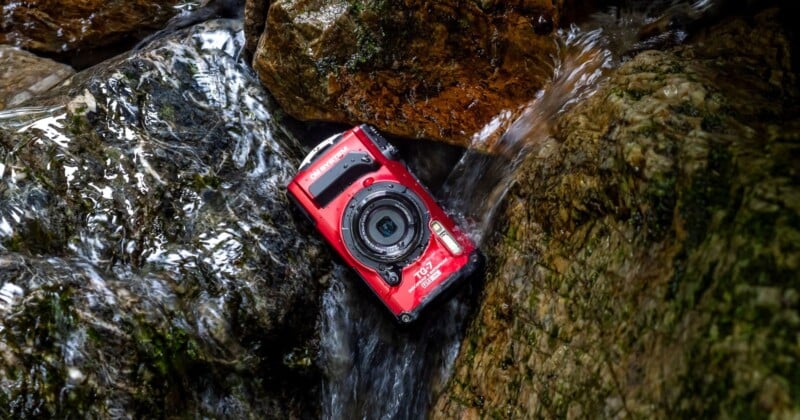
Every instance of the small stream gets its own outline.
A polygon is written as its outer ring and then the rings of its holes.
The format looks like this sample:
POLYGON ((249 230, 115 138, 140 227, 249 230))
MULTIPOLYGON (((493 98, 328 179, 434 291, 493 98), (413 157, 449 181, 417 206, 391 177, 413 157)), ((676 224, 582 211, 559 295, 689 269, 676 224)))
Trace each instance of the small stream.
MULTIPOLYGON (((444 305, 427 314, 420 324, 409 330, 399 330, 351 271, 339 266, 323 301, 322 361, 327 379, 323 387, 323 411, 325 419, 411 419, 424 418, 433 399, 449 378, 466 324, 480 292, 481 279, 475 279, 444 305)), ((505 128, 510 113, 501 115, 484 130, 484 137, 477 137, 475 146, 461 156, 437 196, 445 208, 465 226, 473 239, 480 244, 490 237, 495 213, 512 182, 515 169, 529 153, 535 153, 537 141, 550 135, 554 119, 571 105, 592 94, 605 73, 615 63, 611 51, 604 47, 606 40, 602 29, 584 30, 573 28, 561 32, 558 55, 553 64, 554 78, 549 86, 521 112, 521 116, 505 128), (498 141, 489 147, 491 154, 476 151, 491 130, 504 130, 498 141)))
MULTIPOLYGON (((481 286, 480 278, 467 286, 445 305, 430 314, 412 331, 399 331, 349 270, 339 267, 323 300, 322 361, 327 376, 323 388, 323 412, 326 419, 412 419, 425 418, 433 400, 449 378, 469 316, 476 305, 481 286)), ((699 11, 710 7, 710 1, 688 2, 628 2, 626 7, 614 7, 592 16, 584 25, 559 31, 558 56, 553 59, 553 79, 541 92, 539 96, 518 113, 506 112, 499 115, 474 138, 473 145, 454 166, 437 197, 443 205, 467 230, 475 242, 481 245, 490 239, 495 215, 514 179, 515 170, 526 157, 537 152, 543 140, 552 134, 554 121, 563 112, 594 93, 609 70, 620 63, 631 52, 653 46, 653 42, 673 43, 682 41, 686 36, 679 30, 667 33, 659 39, 641 42, 636 38, 639 28, 653 21, 653 16, 669 7, 687 6, 699 11), (498 138, 492 145, 487 139, 498 138), (511 122, 512 115, 519 116, 511 122)))

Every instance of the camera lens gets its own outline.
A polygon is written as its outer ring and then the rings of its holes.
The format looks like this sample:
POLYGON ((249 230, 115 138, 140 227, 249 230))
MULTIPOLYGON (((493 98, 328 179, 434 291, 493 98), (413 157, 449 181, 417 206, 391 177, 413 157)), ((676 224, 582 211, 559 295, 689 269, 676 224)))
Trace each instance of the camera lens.
POLYGON ((385 215, 378 223, 377 228, 380 233, 384 238, 388 238, 392 236, 397 230, 397 226, 391 218, 385 215))
POLYGON ((417 208, 411 201, 400 194, 386 193, 367 201, 356 217, 356 227, 357 239, 365 249, 367 254, 381 261, 395 261, 406 256, 408 250, 418 244, 421 217, 417 208))
POLYGON ((418 196, 406 188, 394 183, 381 183, 368 190, 364 190, 354 197, 345 212, 342 226, 345 242, 358 258, 369 265, 381 263, 393 263, 412 258, 423 251, 421 246, 427 239, 427 214, 424 210, 424 205, 418 196))
POLYGON ((407 224, 400 212, 390 207, 384 207, 374 211, 368 216, 366 221, 367 233, 370 237, 370 239, 382 245, 392 245, 398 242, 407 228, 407 224))

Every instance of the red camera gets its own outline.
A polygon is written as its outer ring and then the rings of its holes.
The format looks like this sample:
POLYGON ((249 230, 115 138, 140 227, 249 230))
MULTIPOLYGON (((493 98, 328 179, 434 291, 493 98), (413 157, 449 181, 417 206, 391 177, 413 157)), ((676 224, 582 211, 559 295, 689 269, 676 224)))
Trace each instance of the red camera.
POLYGON ((428 304, 475 271, 482 261, 482 256, 472 241, 456 225, 415 177, 398 158, 397 150, 370 126, 362 125, 327 139, 311 151, 301 164, 299 171, 288 186, 289 193, 327 241, 362 278, 400 323, 411 323, 428 304))

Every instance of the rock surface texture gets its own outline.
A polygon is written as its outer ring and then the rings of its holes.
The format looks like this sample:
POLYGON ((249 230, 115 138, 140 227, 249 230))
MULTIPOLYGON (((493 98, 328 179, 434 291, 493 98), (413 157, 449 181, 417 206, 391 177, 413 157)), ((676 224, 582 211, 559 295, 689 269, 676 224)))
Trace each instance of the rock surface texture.
POLYGON ((648 418, 797 416, 799 402, 800 332, 800 139, 795 72, 791 67, 791 50, 774 10, 750 19, 733 20, 715 27, 699 43, 665 52, 643 52, 619 68, 592 98, 563 115, 552 137, 538 140, 519 172, 500 218, 498 233, 487 250, 492 260, 482 302, 464 340, 453 377, 431 412, 434 418, 542 418, 621 417, 648 418))
POLYGON ((17 105, 52 88, 75 73, 71 67, 53 61, 7 45, 0 45, 0 110, 17 105))
POLYGON ((244 39, 239 21, 213 21, 156 41, 136 54, 120 57, 73 76, 69 84, 32 101, 24 108, 0 112, 0 418, 99 418, 136 417, 291 418, 316 416, 320 376, 312 364, 323 277, 330 265, 327 251, 291 217, 283 186, 295 169, 297 146, 272 117, 269 97, 240 57, 244 39))
MULTIPOLYGON (((289 114, 301 120, 320 120, 355 123, 369 123, 390 134, 415 138, 425 138, 467 145, 474 134, 503 110, 515 110, 532 99, 553 73, 552 55, 557 47, 553 34, 559 23, 562 2, 545 0, 515 1, 409 1, 280 0, 271 2, 252 65, 265 85, 289 114)), ((250 35, 257 32, 264 15, 263 2, 248 1, 246 14, 250 35)))
POLYGON ((107 45, 160 28, 171 17, 177 13, 174 6, 193 2, 182 0, 168 0, 164 1, 142 0, 11 0, 3 2, 0 20, 0 44, 9 44, 37 52, 58 53, 84 48, 96 48, 107 45))

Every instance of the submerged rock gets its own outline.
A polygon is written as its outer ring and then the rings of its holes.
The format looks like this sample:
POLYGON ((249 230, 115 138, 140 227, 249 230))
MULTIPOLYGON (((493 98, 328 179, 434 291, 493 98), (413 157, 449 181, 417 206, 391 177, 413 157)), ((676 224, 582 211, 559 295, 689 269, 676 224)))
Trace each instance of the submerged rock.
POLYGON ((320 375, 307 358, 315 352, 321 282, 330 265, 325 248, 291 218, 283 186, 296 167, 297 143, 277 124, 269 98, 250 69, 239 58, 244 42, 240 21, 212 21, 155 42, 136 54, 120 57, 74 76, 62 87, 19 108, 0 112, 0 414, 4 417, 274 417, 315 416, 320 375))
POLYGON ((498 218, 498 232, 487 249, 491 262, 482 304, 465 337, 452 380, 431 411, 434 418, 645 417, 796 417, 799 399, 800 357, 797 332, 800 327, 800 120, 797 108, 796 70, 791 67, 791 48, 774 10, 753 18, 733 20, 717 27, 696 44, 667 52, 645 51, 619 68, 595 95, 561 116, 551 138, 529 138, 531 153, 523 163, 498 218))
POLYGON ((75 73, 72 68, 49 59, 38 57, 33 54, 8 45, 0 45, 0 85, 0 110, 17 105, 52 88, 75 73))
POLYGON ((281 0, 272 2, 266 14, 263 1, 248 1, 246 12, 250 38, 264 26, 252 64, 262 81, 289 114, 302 120, 321 120, 352 123, 367 122, 392 135, 440 140, 456 144, 469 144, 470 138, 503 110, 514 110, 531 100, 554 72, 552 57, 557 47, 553 31, 559 26, 562 2, 543 1, 423 2, 352 1, 332 0, 319 2, 281 0))

